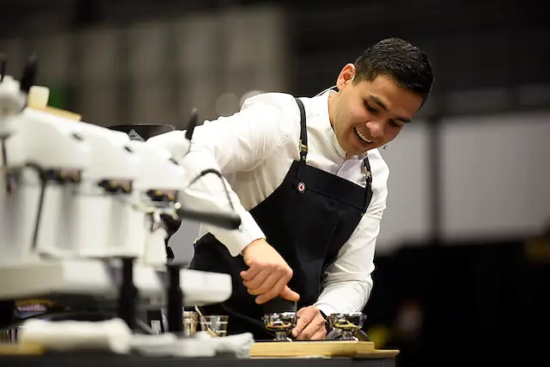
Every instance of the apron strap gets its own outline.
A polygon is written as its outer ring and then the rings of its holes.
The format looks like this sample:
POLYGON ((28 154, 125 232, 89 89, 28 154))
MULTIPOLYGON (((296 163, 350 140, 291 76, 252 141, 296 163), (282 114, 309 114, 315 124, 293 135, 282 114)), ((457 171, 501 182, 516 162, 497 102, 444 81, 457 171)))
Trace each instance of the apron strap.
MULTIPOLYGON (((300 112, 300 128, 301 126, 300 135, 299 145, 300 151, 300 163, 305 164, 308 151, 307 142, 307 135, 306 114, 305 107, 303 103, 299 98, 295 98, 297 104, 300 112)), ((364 213, 370 204, 373 195, 372 186, 372 173, 370 164, 368 156, 363 160, 366 178, 366 193, 365 204, 364 213)))
POLYGON ((300 162, 305 164, 308 151, 307 142, 307 134, 306 115, 305 108, 303 103, 299 98, 295 98, 300 111, 300 128, 301 126, 300 135, 299 145, 300 151, 300 162))
POLYGON ((366 212, 369 206, 372 199, 373 194, 372 187, 372 173, 371 169, 370 162, 367 156, 363 161, 366 178, 366 194, 365 207, 364 212, 366 212))

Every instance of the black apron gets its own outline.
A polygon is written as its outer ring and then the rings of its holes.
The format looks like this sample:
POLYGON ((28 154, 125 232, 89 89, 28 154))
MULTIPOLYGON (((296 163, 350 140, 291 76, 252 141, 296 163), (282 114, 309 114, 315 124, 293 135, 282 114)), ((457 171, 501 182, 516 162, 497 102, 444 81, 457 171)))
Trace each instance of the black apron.
MULTIPOLYGON (((250 211, 252 216, 266 236, 266 240, 285 260, 293 270, 293 277, 287 285, 301 295, 297 309, 314 304, 321 293, 324 271, 336 259, 338 252, 350 237, 358 225, 372 198, 372 178, 368 157, 364 161, 364 167, 367 178, 366 189, 345 179, 306 164, 307 144, 306 112, 302 101, 296 98, 300 111, 300 161, 294 161, 281 185, 266 199, 250 211)), ((256 340, 273 339, 272 335, 264 329, 262 321, 263 307, 255 303, 255 296, 249 295, 240 276, 240 272, 248 269, 242 256, 232 257, 224 245, 209 232, 195 243, 195 252, 190 267, 192 269, 230 274, 232 278, 233 295, 226 301, 220 304, 202 307, 204 314, 229 315, 228 335, 251 332, 256 340)))

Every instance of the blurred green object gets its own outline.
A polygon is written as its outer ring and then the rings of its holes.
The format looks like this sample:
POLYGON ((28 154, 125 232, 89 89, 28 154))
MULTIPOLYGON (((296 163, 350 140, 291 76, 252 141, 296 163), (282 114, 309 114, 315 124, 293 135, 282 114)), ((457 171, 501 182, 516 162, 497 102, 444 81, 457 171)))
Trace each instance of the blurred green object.
POLYGON ((65 86, 50 86, 50 94, 48 104, 48 106, 64 110, 69 110, 69 87, 65 86))

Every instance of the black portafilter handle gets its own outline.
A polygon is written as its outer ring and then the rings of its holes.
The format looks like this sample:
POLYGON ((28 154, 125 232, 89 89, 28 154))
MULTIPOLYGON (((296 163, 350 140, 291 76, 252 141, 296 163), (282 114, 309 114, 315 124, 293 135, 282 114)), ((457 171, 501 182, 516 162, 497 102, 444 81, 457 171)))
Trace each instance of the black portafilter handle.
POLYGON ((6 74, 7 66, 7 58, 5 54, 1 53, 0 54, 0 82, 2 82, 6 74))
POLYGON ((297 302, 284 299, 280 297, 277 297, 263 304, 263 308, 264 314, 280 313, 287 312, 297 312, 297 302))
POLYGON ((241 224, 241 220, 240 216, 236 213, 231 213, 209 212, 193 210, 181 208, 177 210, 177 215, 182 219, 186 219, 200 222, 213 225, 222 228, 230 230, 234 230, 239 228, 241 224))
POLYGON ((175 219, 170 215, 165 214, 161 214, 161 219, 164 225, 167 235, 165 239, 165 246, 167 254, 167 261, 171 262, 175 259, 175 255, 172 249, 169 245, 169 241, 172 236, 178 231, 180 227, 182 222, 180 218, 175 219))
POLYGON ((37 76, 38 72, 37 57, 34 52, 28 59, 23 70, 20 80, 20 88, 24 93, 28 94, 31 88, 35 83, 37 76))
POLYGON ((188 141, 191 141, 193 136, 194 130, 198 123, 198 110, 194 107, 192 111, 191 110, 191 115, 189 120, 188 123, 185 136, 188 141))
POLYGON ((118 317, 125 321, 128 326, 131 330, 135 330, 136 326, 136 305, 138 297, 138 290, 134 283, 133 275, 134 263, 134 258, 130 257, 124 257, 120 259, 122 263, 121 272, 121 282, 119 286, 118 313, 118 317))
POLYGON ((168 282, 166 290, 167 294, 167 312, 168 330, 169 332, 178 334, 183 332, 183 308, 184 302, 183 298, 184 296, 180 284, 180 270, 182 266, 176 263, 172 263, 166 265, 167 271, 167 282, 168 282))

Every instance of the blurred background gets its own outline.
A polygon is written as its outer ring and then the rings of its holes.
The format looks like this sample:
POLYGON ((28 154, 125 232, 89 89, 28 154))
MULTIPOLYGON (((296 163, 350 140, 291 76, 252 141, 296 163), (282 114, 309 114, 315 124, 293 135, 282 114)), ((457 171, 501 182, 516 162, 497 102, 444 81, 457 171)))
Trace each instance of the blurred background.
MULTIPOLYGON (((377 247, 375 287, 365 312, 369 315, 365 329, 380 348, 400 347, 399 366, 416 366, 447 356, 455 360, 478 353, 506 358, 514 354, 537 355, 549 340, 550 311, 550 71, 546 55, 550 40, 549 11, 532 0, 431 0, 341 1, 283 0, 277 1, 245 0, 0 0, 0 51, 8 55, 8 74, 18 76, 27 57, 35 51, 39 61, 39 83, 51 88, 51 105, 83 114, 84 121, 100 125, 151 123, 172 125, 184 130, 191 109, 197 106, 202 120, 235 113, 244 99, 256 93, 275 91, 310 97, 334 84, 340 69, 372 44, 386 37, 400 36, 425 50, 432 61, 437 79, 432 97, 416 119, 382 153, 390 166, 389 199, 377 247)), ((171 240, 177 258, 189 261, 198 228, 195 223, 185 223, 171 240)))

